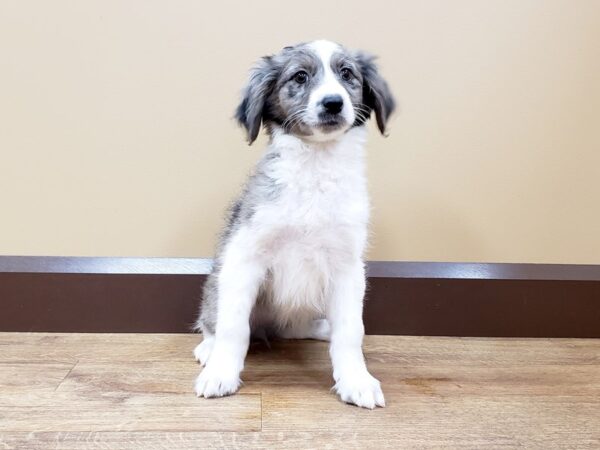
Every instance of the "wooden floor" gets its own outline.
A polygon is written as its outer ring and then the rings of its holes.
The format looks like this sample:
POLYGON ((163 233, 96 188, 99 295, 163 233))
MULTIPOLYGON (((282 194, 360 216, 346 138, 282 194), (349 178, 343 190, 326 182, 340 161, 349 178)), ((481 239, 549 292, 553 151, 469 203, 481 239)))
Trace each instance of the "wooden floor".
POLYGON ((600 340, 500 339, 367 336, 364 349, 372 373, 382 381, 388 407, 371 411, 344 405, 330 391, 332 384, 326 344, 312 341, 273 342, 270 350, 263 343, 251 345, 240 393, 228 398, 207 400, 196 398, 191 388, 199 369, 191 353, 200 336, 188 335, 116 334, 50 334, 0 333, 0 448, 59 449, 103 448, 115 449, 194 448, 243 448, 319 449, 440 447, 451 448, 600 448, 600 340))

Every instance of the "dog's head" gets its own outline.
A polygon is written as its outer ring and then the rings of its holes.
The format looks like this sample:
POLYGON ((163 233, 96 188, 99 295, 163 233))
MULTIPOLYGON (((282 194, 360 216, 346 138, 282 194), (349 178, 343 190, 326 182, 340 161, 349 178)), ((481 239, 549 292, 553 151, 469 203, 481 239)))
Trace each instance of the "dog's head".
POLYGON ((236 112, 236 119, 247 131, 247 137, 250 144, 257 138, 262 123, 269 129, 276 125, 286 132, 308 140, 321 142, 335 139, 352 127, 364 124, 374 110, 379 131, 385 135, 387 121, 395 106, 393 98, 385 81, 379 74, 374 63, 374 57, 361 52, 352 52, 337 44, 327 41, 316 41, 285 48, 277 55, 263 57, 252 70, 240 104, 236 112))

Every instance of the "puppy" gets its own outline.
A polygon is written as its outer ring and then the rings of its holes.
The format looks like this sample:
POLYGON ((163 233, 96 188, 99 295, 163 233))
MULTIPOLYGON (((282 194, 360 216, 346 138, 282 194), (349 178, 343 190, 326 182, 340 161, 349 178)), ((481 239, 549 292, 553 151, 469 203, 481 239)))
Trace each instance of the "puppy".
POLYGON ((193 353, 204 367, 195 384, 196 394, 207 398, 228 395, 238 390, 251 334, 261 332, 285 338, 329 340, 335 390, 344 402, 368 408, 385 405, 380 383, 368 372, 361 348, 364 331, 362 316, 365 285, 364 253, 368 235, 369 207, 364 159, 365 123, 374 111, 379 131, 385 134, 387 120, 394 109, 394 101, 386 83, 380 76, 371 56, 351 51, 335 43, 321 40, 284 48, 279 54, 262 58, 253 69, 235 118, 245 130, 250 144, 257 138, 262 124, 270 137, 269 144, 239 198, 230 209, 228 223, 220 239, 213 269, 205 284, 197 328, 203 332, 203 340, 193 353))

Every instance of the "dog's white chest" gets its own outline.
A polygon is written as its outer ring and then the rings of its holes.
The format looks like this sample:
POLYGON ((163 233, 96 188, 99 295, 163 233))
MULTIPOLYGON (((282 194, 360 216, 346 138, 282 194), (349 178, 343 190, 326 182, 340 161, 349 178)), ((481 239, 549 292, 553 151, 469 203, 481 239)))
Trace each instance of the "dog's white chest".
POLYGON ((339 269, 361 257, 366 241, 369 206, 364 172, 361 146, 346 143, 347 147, 324 150, 308 149, 312 153, 293 148, 278 149, 282 155, 270 174, 280 187, 276 201, 257 212, 257 233, 261 234, 261 253, 268 261, 273 302, 281 304, 283 310, 291 314, 306 308, 319 311, 324 310, 323 298, 331 280, 339 269))
POLYGON ((336 147, 324 149, 288 147, 278 148, 281 154, 280 160, 272 169, 271 177, 280 188, 277 200, 266 207, 261 223, 275 243, 274 251, 284 250, 288 247, 296 246, 298 251, 303 250, 308 253, 307 257, 323 252, 333 253, 352 249, 354 243, 366 229, 368 220, 369 206, 364 169, 361 132, 350 135, 336 147))

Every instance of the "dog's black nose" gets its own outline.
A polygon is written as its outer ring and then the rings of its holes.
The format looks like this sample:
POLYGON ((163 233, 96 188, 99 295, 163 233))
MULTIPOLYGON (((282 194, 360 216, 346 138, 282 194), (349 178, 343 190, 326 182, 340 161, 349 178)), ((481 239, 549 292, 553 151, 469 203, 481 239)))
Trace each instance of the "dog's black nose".
POLYGON ((343 100, 341 96, 336 94, 337 95, 329 95, 323 98, 322 102, 323 106, 328 113, 333 114, 338 114, 342 110, 343 104, 343 100))

